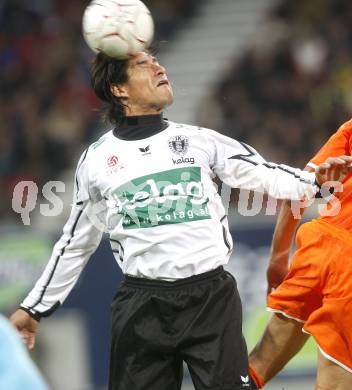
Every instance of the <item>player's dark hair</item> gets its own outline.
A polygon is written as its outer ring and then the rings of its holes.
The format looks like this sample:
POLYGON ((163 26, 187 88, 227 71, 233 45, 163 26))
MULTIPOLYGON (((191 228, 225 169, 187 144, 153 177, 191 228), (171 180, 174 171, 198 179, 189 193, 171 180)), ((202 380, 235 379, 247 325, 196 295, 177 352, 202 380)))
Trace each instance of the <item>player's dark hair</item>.
POLYGON ((124 103, 122 99, 114 95, 111 91, 111 86, 115 84, 120 85, 128 81, 127 68, 128 60, 120 60, 111 58, 102 53, 98 53, 96 56, 91 68, 91 84, 96 95, 102 100, 108 104, 106 115, 106 118, 112 123, 117 125, 120 124, 125 114, 126 105, 124 103))

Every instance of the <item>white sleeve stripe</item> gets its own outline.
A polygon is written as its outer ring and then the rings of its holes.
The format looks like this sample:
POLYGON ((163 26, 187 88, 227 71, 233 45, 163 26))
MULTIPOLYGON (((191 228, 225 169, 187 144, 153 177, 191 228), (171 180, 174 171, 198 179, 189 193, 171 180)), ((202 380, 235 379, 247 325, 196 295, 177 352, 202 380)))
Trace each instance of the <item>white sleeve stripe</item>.
POLYGON ((124 249, 121 243, 121 242, 116 239, 111 239, 110 237, 110 241, 113 242, 117 243, 120 247, 123 254, 124 254, 124 249))
POLYGON ((309 164, 308 162, 306 166, 308 167, 312 167, 310 168, 316 169, 317 167, 317 165, 311 162, 309 162, 309 164))
POLYGON ((229 254, 232 250, 232 246, 231 246, 229 241, 227 237, 227 234, 226 229, 222 222, 223 220, 227 218, 227 217, 226 213, 220 220, 220 222, 222 226, 222 230, 224 243, 228 250, 228 252, 229 254))
POLYGON ((272 163, 265 163, 261 164, 252 160, 249 158, 255 156, 255 154, 249 147, 249 146, 241 142, 239 142, 248 152, 248 154, 238 154, 228 158, 229 159, 234 159, 241 160, 247 162, 256 166, 261 165, 262 165, 270 169, 278 169, 290 174, 300 181, 306 184, 312 184, 310 181, 303 178, 299 175, 296 174, 296 172, 280 165, 272 163))
POLYGON ((121 243, 116 239, 111 239, 110 237, 110 242, 112 243, 116 243, 120 246, 117 248, 112 248, 112 251, 113 253, 117 253, 121 262, 123 262, 124 250, 124 249, 121 243))
POLYGON ((240 155, 237 155, 227 158, 230 159, 242 160, 251 164, 255 165, 256 166, 260 164, 256 162, 251 160, 248 157, 250 156, 240 155))
POLYGON ((274 164, 271 165, 267 163, 264 164, 264 166, 271 169, 279 169, 294 176, 294 177, 298 179, 302 182, 308 184, 313 184, 310 181, 305 179, 298 175, 293 171, 287 168, 285 168, 282 166, 274 164))
POLYGON ((88 148, 87 148, 84 153, 82 158, 76 170, 75 180, 76 184, 76 196, 78 195, 79 189, 78 176, 78 172, 84 161, 86 157, 88 152, 88 148))
POLYGON ((242 142, 238 141, 248 152, 248 154, 238 154, 230 157, 227 159, 236 159, 245 161, 254 165, 258 165, 260 164, 256 162, 249 159, 256 154, 249 148, 249 146, 242 142))
POLYGON ((33 309, 39 304, 40 304, 51 281, 57 268, 60 259, 63 255, 65 251, 65 250, 70 243, 74 235, 75 230, 79 220, 82 214, 84 209, 80 209, 79 212, 71 229, 70 235, 66 243, 62 248, 59 255, 56 257, 55 261, 54 266, 49 276, 48 280, 44 286, 42 291, 37 301, 27 309, 31 310, 33 309))

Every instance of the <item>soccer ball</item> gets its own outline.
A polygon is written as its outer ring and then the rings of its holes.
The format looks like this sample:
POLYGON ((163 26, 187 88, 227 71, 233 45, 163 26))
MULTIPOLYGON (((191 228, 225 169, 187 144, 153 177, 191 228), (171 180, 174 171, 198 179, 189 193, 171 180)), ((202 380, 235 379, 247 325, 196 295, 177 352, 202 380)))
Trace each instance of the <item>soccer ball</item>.
POLYGON ((119 59, 125 59, 138 52, 147 49, 152 42, 154 31, 154 24, 151 14, 145 4, 139 0, 93 0, 87 7, 84 12, 82 24, 83 30, 83 35, 89 47, 96 53, 102 52, 108 56, 119 59))

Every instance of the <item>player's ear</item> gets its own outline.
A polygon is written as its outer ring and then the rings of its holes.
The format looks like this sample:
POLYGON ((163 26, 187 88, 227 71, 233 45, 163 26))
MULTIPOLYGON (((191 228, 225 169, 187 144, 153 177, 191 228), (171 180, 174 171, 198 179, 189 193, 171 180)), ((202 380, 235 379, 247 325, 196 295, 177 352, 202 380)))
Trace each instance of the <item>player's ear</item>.
POLYGON ((110 88, 111 93, 115 96, 119 98, 128 98, 128 94, 126 89, 123 86, 115 84, 112 84, 110 88))

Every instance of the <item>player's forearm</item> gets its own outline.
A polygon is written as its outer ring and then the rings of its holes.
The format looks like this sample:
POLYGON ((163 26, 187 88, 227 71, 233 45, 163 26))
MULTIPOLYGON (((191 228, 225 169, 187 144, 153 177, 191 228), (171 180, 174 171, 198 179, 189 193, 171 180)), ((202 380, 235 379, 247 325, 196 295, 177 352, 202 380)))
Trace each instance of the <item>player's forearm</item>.
POLYGON ((78 279, 80 274, 92 253, 93 253, 101 240, 102 232, 95 228, 89 220, 86 210, 89 205, 83 205, 79 207, 74 206, 69 219, 64 228, 64 233, 54 247, 52 255, 41 276, 31 291, 21 305, 35 318, 37 313, 39 317, 49 315, 59 307, 63 302, 72 289, 78 279))
MULTIPOLYGON (((292 202, 288 200, 284 200, 279 213, 279 214, 275 228, 271 247, 270 260, 272 262, 287 262, 288 260, 293 238, 298 224, 300 220, 296 217, 292 211, 292 202)), ((304 208, 300 209, 300 214, 302 215, 304 211, 304 208)))
POLYGON ((59 307, 64 301, 72 289, 76 282, 87 261, 90 254, 86 252, 80 252, 74 253, 70 251, 61 256, 56 253, 55 252, 34 287, 30 292, 21 305, 21 306, 30 310, 31 314, 38 313, 39 317, 49 315, 59 307))
POLYGON ((257 175, 262 178, 263 188, 269 195, 278 199, 288 199, 293 200, 312 199, 319 189, 316 183, 316 178, 315 174, 295 168, 284 165, 279 165, 268 163, 257 168, 258 170, 257 175))

